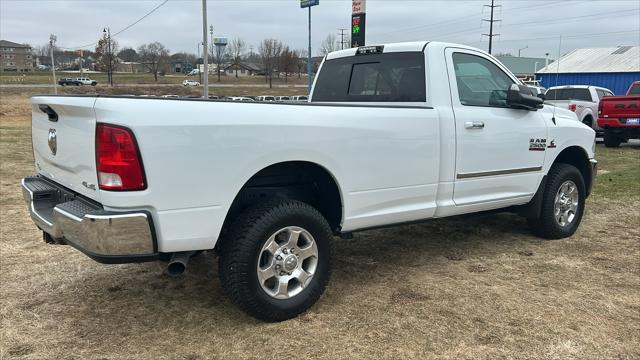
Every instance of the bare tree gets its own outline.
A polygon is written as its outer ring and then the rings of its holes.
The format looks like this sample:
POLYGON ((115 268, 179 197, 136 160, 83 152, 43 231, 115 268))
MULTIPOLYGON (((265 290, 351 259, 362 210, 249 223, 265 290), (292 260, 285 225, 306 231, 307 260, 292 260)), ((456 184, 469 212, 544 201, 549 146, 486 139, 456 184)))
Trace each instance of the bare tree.
POLYGON ((238 70, 241 60, 242 55, 246 49, 246 45, 245 41, 240 38, 234 38, 230 44, 230 50, 235 70, 235 75, 237 79, 238 75, 238 70))
POLYGON ((335 35, 331 34, 330 34, 322 41, 320 50, 322 55, 326 55, 331 52, 335 51, 339 49, 339 43, 337 40, 335 35))
POLYGON ((280 55, 282 51, 283 45, 279 40, 273 39, 265 39, 260 43, 259 48, 259 52, 265 72, 266 80, 269 84, 269 87, 272 88, 272 83, 273 73, 276 69, 280 55))
POLYGON ((135 49, 131 48, 123 48, 122 50, 117 53, 117 57, 121 60, 127 62, 132 62, 137 60, 138 55, 135 49))
POLYGON ((145 44, 139 47, 137 52, 140 59, 143 64, 148 70, 150 72, 154 74, 154 78, 157 83, 159 70, 166 62, 169 54, 169 50, 164 47, 165 46, 158 42, 152 42, 154 43, 145 44))
POLYGON ((288 46, 284 46, 279 58, 280 59, 279 64, 279 70, 284 71, 285 75, 285 82, 288 82, 288 74, 295 72, 297 60, 297 56, 296 52, 291 50, 288 46))
POLYGON ((215 55, 214 57, 217 67, 218 82, 220 82, 221 78, 221 68, 224 62, 224 59, 226 55, 227 51, 227 47, 225 46, 215 46, 215 55))
POLYGON ((105 33, 104 35, 98 42, 95 49, 94 56, 94 62, 95 66, 98 71, 108 71, 110 67, 113 68, 117 62, 118 43, 114 38, 109 39, 105 33))
POLYGON ((295 52, 297 60, 296 66, 298 71, 298 77, 301 78, 301 73, 306 69, 308 58, 307 60, 308 55, 308 51, 306 49, 302 49, 300 50, 296 50, 295 52))

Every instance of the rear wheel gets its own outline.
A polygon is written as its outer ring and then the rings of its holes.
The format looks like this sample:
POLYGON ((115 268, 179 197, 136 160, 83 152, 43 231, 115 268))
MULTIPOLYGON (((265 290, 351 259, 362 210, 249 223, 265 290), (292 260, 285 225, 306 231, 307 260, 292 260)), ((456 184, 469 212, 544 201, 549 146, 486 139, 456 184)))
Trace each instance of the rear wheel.
POLYGON ((607 147, 614 148, 619 147, 623 139, 622 139, 611 131, 610 129, 605 129, 603 138, 605 146, 607 147))
POLYGON ((586 194, 586 190, 584 180, 581 173, 575 166, 562 163, 558 163, 553 165, 549 172, 546 186, 543 195, 541 212, 539 218, 532 219, 528 219, 528 223, 531 230, 535 235, 548 239, 557 239, 569 237, 575 233, 581 221, 584 210, 586 194))
POLYGON ((243 213, 231 226, 223 241, 219 263, 219 272, 223 288, 232 300, 251 316, 267 321, 281 321, 292 318, 305 311, 320 298, 329 280, 334 252, 334 243, 331 228, 325 219, 316 209, 305 203, 299 201, 286 199, 275 199, 254 206, 243 213))
POLYGON ((583 119, 582 123, 588 126, 588 127, 593 128, 593 118, 591 116, 587 116, 583 119))

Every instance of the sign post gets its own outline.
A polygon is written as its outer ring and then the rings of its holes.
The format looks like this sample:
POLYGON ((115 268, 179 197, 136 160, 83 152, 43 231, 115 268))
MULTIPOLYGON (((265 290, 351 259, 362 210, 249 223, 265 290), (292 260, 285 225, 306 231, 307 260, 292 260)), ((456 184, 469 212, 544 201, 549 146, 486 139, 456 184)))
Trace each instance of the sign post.
POLYGON ((365 34, 366 12, 366 0, 352 0, 352 7, 351 30, 351 48, 365 46, 365 34))
POLYGON ((300 8, 308 8, 308 56, 308 95, 310 95, 312 84, 312 58, 311 35, 311 7, 314 6, 319 5, 319 0, 300 0, 300 8))

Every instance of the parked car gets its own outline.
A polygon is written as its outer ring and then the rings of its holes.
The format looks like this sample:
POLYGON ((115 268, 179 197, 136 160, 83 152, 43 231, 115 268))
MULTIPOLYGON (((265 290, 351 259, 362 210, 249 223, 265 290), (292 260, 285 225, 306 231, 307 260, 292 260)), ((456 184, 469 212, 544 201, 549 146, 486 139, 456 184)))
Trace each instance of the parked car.
POLYGON ((291 99, 293 101, 307 102, 308 100, 308 96, 292 96, 291 99))
POLYGON ((86 78, 80 77, 82 78, 76 78, 77 81, 80 82, 81 85, 85 85, 96 86, 98 81, 92 80, 90 78, 86 78))
POLYGON ((630 139, 640 139, 640 81, 635 81, 629 88, 625 96, 617 96, 605 97, 600 101, 598 115, 598 126, 604 129, 604 142, 606 147, 618 147, 622 142, 626 142, 630 139))
POLYGON ((275 99, 275 101, 289 101, 292 99, 288 96, 276 96, 275 99))
POLYGON ((601 99, 606 96, 614 96, 613 92, 608 89, 594 86, 578 85, 570 85, 566 86, 550 87, 545 94, 546 99, 545 103, 568 109, 576 113, 578 120, 591 127, 599 133, 603 130, 597 125, 598 111, 598 106, 601 99))
MULTIPOLYGON (((193 254, 212 249, 219 255, 219 274, 224 292, 248 314, 267 321, 287 320, 305 311, 320 298, 331 276, 335 253, 334 236, 349 237, 354 231, 483 211, 514 211, 526 218, 533 233, 549 240, 572 236, 580 224, 596 171, 594 130, 577 121, 574 112, 545 105, 504 66, 488 53, 468 46, 437 42, 410 42, 346 49, 328 54, 323 60, 308 103, 228 102, 108 96, 32 96, 32 139, 36 175, 22 179, 23 194, 32 218, 50 243, 69 244, 100 262, 121 263, 166 260, 168 274, 181 274, 193 254)), ((407 249, 417 240, 407 237, 407 249)))
POLYGON ((275 97, 273 96, 258 96, 256 99, 256 101, 275 101, 275 97))
POLYGON ((228 97, 227 100, 238 101, 255 101, 254 99, 247 97, 228 97))
POLYGON ((188 76, 193 76, 198 75, 200 74, 200 70, 198 69, 194 69, 190 71, 187 75, 188 76))
POLYGON ((76 79, 70 78, 61 78, 60 80, 59 78, 58 84, 62 86, 81 86, 82 84, 81 82, 76 79))
POLYGON ((540 86, 528 85, 527 85, 532 91, 532 93, 536 96, 544 96, 547 90, 546 88, 540 86))
POLYGON ((200 86, 200 82, 193 80, 187 79, 182 82, 183 87, 184 86, 200 86))

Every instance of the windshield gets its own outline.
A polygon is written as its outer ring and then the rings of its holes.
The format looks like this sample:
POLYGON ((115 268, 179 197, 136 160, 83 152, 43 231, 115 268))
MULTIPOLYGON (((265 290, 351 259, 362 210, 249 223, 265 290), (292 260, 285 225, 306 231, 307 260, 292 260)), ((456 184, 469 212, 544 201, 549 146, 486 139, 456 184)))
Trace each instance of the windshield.
POLYGON ((589 102, 593 101, 590 93, 588 89, 584 88, 565 88, 563 89, 551 89, 546 92, 546 99, 550 101, 557 100, 568 100, 589 101, 589 102))
POLYGON ((640 83, 633 85, 629 92, 629 95, 640 95, 640 83))

